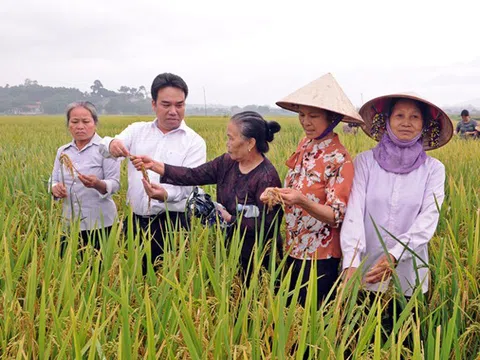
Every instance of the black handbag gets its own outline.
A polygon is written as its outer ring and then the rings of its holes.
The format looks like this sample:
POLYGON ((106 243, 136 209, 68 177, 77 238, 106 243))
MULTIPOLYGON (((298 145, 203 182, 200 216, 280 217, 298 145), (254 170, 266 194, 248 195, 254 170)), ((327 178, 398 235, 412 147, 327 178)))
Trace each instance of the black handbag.
POLYGON ((206 193, 198 187, 194 187, 193 191, 188 198, 186 204, 186 212, 188 220, 191 221, 192 216, 199 218, 201 222, 204 226, 206 225, 211 226, 216 223, 217 211, 214 203, 212 200, 210 195, 206 193))

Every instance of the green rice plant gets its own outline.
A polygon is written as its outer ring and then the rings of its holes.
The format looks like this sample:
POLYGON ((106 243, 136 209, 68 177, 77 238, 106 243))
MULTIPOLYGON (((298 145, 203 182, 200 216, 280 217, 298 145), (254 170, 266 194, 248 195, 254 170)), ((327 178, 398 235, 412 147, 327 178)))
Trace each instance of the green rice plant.
MULTIPOLYGON (((132 212, 126 205, 126 165, 122 164, 122 188, 113 198, 119 210, 119 220, 108 237, 103 237, 99 251, 80 243, 78 222, 65 228, 61 214, 61 202, 53 200, 47 189, 55 155, 59 146, 71 141, 62 117, 34 117, 0 117, 0 316, 0 355, 6 359, 63 359, 67 358, 110 359, 301 359, 305 356, 311 359, 480 359, 480 183, 480 142, 453 140, 445 147, 429 153, 445 164, 447 174, 446 193, 436 234, 429 244, 430 289, 426 297, 418 289, 408 301, 400 295, 394 281, 390 293, 372 300, 364 299, 359 271, 346 285, 339 279, 327 302, 317 308, 317 283, 312 270, 305 308, 297 305, 300 281, 290 291, 291 273, 285 266, 286 258, 277 257, 276 242, 267 243, 260 235, 259 245, 251 261, 253 273, 250 285, 246 286, 239 274, 239 260, 243 237, 238 228, 229 243, 225 243, 225 232, 218 226, 205 228, 194 218, 190 230, 169 231, 164 258, 156 266, 148 266, 146 277, 141 276, 142 256, 150 257, 149 236, 134 236, 129 222, 123 230, 122 221, 132 212), (390 297, 401 302, 392 330, 382 326, 382 314, 390 297), (260 269, 267 246, 272 247, 269 268, 260 269), (60 244, 63 238, 67 242, 62 258, 60 244)), ((268 155, 283 180, 287 171, 285 161, 295 149, 303 134, 295 118, 279 118, 283 130, 277 134, 268 155)), ((193 117, 186 120, 206 141, 209 160, 223 153, 227 119, 193 117)), ((101 120, 100 135, 115 135, 133 121, 150 121, 151 117, 122 117, 104 116, 101 120)), ((362 133, 355 136, 339 133, 341 140, 353 157, 376 144, 362 133)), ((206 186, 205 190, 215 196, 215 186, 206 186)), ((426 265, 416 258, 417 266, 426 265)), ((279 231, 284 234, 284 224, 279 231)))

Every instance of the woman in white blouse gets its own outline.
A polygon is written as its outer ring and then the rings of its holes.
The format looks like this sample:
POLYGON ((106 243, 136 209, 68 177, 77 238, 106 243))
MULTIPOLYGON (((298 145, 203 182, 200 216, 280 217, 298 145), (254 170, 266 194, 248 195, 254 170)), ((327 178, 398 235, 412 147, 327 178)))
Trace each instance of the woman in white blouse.
POLYGON ((424 293, 428 291, 428 244, 436 229, 439 217, 439 210, 444 199, 445 167, 440 161, 427 155, 425 151, 441 147, 449 141, 453 133, 453 126, 447 115, 435 105, 413 94, 394 94, 376 98, 368 102, 361 108, 360 113, 365 122, 364 131, 379 143, 376 147, 358 155, 354 162, 355 174, 346 214, 340 236, 346 280, 350 279, 357 268, 361 267, 363 280, 368 291, 385 291, 389 283, 392 271, 396 272, 403 292, 407 297, 411 295, 416 287, 421 286, 424 293), (380 233, 386 247, 386 253, 377 234, 376 227, 380 233))
POLYGON ((112 199, 111 195, 120 189, 120 162, 115 159, 105 159, 98 151, 99 145, 102 138, 96 133, 98 118, 95 106, 89 102, 77 102, 69 105, 66 110, 67 126, 73 138, 72 142, 64 145, 58 149, 51 178, 51 193, 57 199, 63 199, 63 216, 68 226, 75 221, 79 221, 81 239, 85 245, 90 241, 99 249, 100 228, 107 235, 117 215, 116 206, 112 199), (68 166, 68 160, 72 162, 73 168, 68 166))

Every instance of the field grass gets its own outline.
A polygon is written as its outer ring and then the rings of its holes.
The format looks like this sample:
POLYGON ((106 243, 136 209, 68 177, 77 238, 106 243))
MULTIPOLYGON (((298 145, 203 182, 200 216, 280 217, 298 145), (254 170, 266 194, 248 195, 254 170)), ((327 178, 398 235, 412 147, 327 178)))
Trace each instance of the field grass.
MULTIPOLYGON (((71 140, 62 117, 0 117, 0 354, 2 358, 30 359, 34 358, 123 359, 262 359, 303 358, 306 348, 311 359, 401 359, 480 359, 480 142, 467 142, 456 139, 443 148, 430 153, 445 164, 447 170, 446 197, 437 231, 430 244, 431 288, 425 300, 420 293, 411 298, 391 333, 382 334, 381 321, 382 298, 370 305, 357 301, 359 290, 358 281, 339 287, 336 299, 316 311, 314 291, 304 307, 287 305, 289 274, 279 281, 283 263, 272 261, 270 272, 256 273, 249 288, 244 288, 237 277, 240 236, 234 236, 231 252, 226 251, 222 232, 217 229, 204 229, 197 223, 189 233, 181 232, 170 238, 168 253, 156 274, 151 268, 145 279, 141 273, 141 260, 144 250, 132 235, 124 236, 116 226, 98 254, 90 246, 79 255, 77 232, 73 229, 66 234, 70 244, 64 257, 59 257, 59 240, 65 232, 62 226, 60 204, 52 200, 46 189, 57 148, 71 140)), ((285 160, 295 149, 302 132, 295 118, 281 118, 282 129, 267 155, 277 168, 282 179, 286 173, 285 160)), ((225 130, 228 119, 192 117, 186 121, 207 141, 208 160, 224 152, 226 139, 225 130)), ((133 121, 151 121, 150 117, 105 117, 100 118, 99 135, 115 135, 133 121)), ((374 142, 361 133, 356 136, 340 134, 342 141, 353 156, 373 146, 374 142)), ((122 169, 122 189, 114 197, 121 218, 130 211, 125 205, 126 179, 125 165, 122 169)), ((206 187, 214 195, 215 187, 206 187)))

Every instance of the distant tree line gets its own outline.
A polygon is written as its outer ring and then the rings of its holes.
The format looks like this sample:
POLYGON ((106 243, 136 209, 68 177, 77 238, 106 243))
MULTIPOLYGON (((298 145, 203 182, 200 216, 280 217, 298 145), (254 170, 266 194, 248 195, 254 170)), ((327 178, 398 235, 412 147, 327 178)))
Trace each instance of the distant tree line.
MULTIPOLYGON (((90 101, 95 104, 99 112, 103 114, 130 114, 147 115, 152 114, 150 93, 143 85, 136 87, 131 87, 123 85, 116 91, 105 88, 100 80, 95 80, 88 91, 83 92, 75 88, 41 86, 38 81, 26 78, 23 84, 11 86, 7 83, 4 87, 0 86, 0 114, 62 114, 69 103, 76 101, 90 101)), ((272 107, 265 105, 230 106, 197 104, 191 104, 187 102, 186 115, 195 115, 222 116, 227 117, 242 111, 256 111, 263 115, 292 115, 292 113, 277 107, 272 107)), ((449 107, 443 109, 450 115, 459 115, 461 110, 465 108, 469 110, 471 114, 478 118, 480 111, 472 105, 449 107)))
MULTIPOLYGON (((116 91, 105 88, 100 80, 95 80, 88 91, 83 92, 76 88, 54 87, 40 85, 37 80, 25 79, 24 84, 11 86, 7 83, 4 87, 0 86, 0 114, 62 114, 69 103, 76 101, 90 101, 95 104, 99 112, 103 114, 152 114, 151 105, 151 99, 145 86, 131 87, 123 85, 116 91)), ((249 110, 258 112, 264 115, 285 115, 292 114, 279 108, 274 108, 264 105, 248 105, 244 107, 234 106, 230 107, 218 105, 192 105, 187 103, 186 115, 230 116, 239 112, 249 110)))
POLYGON ((26 114, 31 113, 38 114, 42 113, 47 114, 61 114, 69 103, 76 101, 90 101, 95 104, 101 113, 122 114, 147 114, 151 113, 150 102, 147 91, 144 86, 139 86, 138 88, 123 86, 117 91, 110 90, 104 87, 100 80, 95 80, 90 88, 92 92, 83 92, 76 88, 54 87, 40 85, 36 80, 25 79, 24 84, 12 86, 8 84, 4 87, 0 86, 0 113, 7 114, 26 114))

